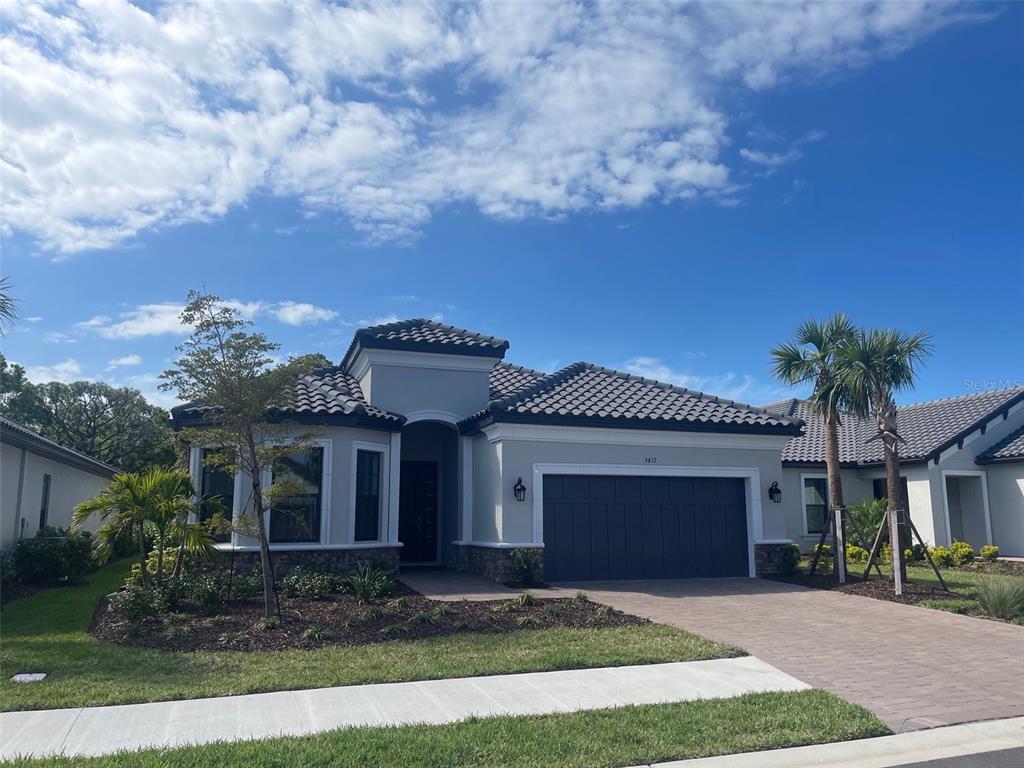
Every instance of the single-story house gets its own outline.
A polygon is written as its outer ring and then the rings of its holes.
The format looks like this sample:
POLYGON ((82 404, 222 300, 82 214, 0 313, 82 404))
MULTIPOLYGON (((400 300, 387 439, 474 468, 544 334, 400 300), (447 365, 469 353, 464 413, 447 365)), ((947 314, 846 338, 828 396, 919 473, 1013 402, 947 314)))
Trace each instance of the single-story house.
POLYGON ((68 528, 75 505, 98 494, 110 481, 116 472, 115 468, 45 437, 13 420, 0 416, 0 533, 0 549, 10 549, 21 539, 33 537, 44 525, 68 528))
MULTIPOLYGON (((813 451, 817 425, 797 402, 755 407, 582 362, 549 374, 504 362, 509 342, 429 320, 415 319, 359 329, 339 366, 314 371, 297 382, 291 407, 278 416, 317 430, 312 448, 275 470, 304 485, 304 492, 279 504, 266 519, 271 548, 282 569, 303 562, 338 570, 367 559, 393 565, 434 564, 504 580, 512 576, 514 559, 533 558, 548 581, 698 577, 753 576, 773 568, 782 547, 794 541, 808 542, 802 475, 816 476, 824 472, 813 451)), ((930 473, 936 456, 942 478, 956 478, 954 526, 971 527, 970 479, 985 475, 983 466, 966 471, 950 451, 960 445, 986 449, 1021 425, 1020 398, 994 393, 943 433, 956 439, 928 438, 919 463, 906 465, 912 493, 918 493, 916 472, 930 473)), ((236 517, 247 507, 248 484, 205 465, 202 446, 193 446, 190 461, 195 483, 204 495, 217 495, 236 517)), ((880 469, 874 464, 848 468, 850 499, 868 495, 880 469)), ((255 560, 256 541, 237 532, 219 546, 244 560, 255 560)), ((177 428, 204 424, 204 408, 186 403, 171 410, 177 428)), ((862 436, 845 433, 848 463, 862 436)), ((1000 509, 1021 517, 1020 495, 1000 509)), ((902 423, 909 429, 914 419, 901 414, 902 423)))
MULTIPOLYGON (((292 406, 280 416, 318 429, 312 448, 276 470, 302 483, 306 490, 268 513, 269 542, 281 569, 300 562, 341 569, 357 561, 375 560, 393 564, 437 564, 498 579, 509 578, 516 550, 538 561, 547 580, 753 576, 787 536, 786 506, 769 501, 769 486, 783 481, 782 451, 804 428, 800 419, 582 362, 549 374, 505 363, 507 341, 428 320, 416 319, 359 329, 339 366, 315 371, 297 382, 292 406)), ((202 493, 222 496, 224 506, 238 516, 246 503, 247 485, 204 464, 202 446, 193 446, 191 460, 195 483, 202 493)), ((186 404, 171 410, 176 427, 203 424, 203 407, 186 404)), ((256 542, 236 532, 220 547, 238 556, 254 556, 256 542)))
MULTIPOLYGON (((998 545, 1002 555, 1024 556, 1024 386, 988 391, 899 407, 897 413, 898 431, 905 442, 900 445, 901 476, 906 504, 915 526, 929 545, 947 545, 953 540, 965 540, 977 549, 986 544, 998 545)), ((800 500, 799 505, 786 505, 785 534, 807 550, 819 540, 828 496, 824 458, 823 427, 804 401, 791 399, 763 406, 768 410, 805 421, 805 434, 788 442, 782 451, 782 489, 784 497, 800 500)), ((886 496, 883 449, 874 422, 844 414, 839 430, 841 471, 844 501, 848 504, 886 496)))

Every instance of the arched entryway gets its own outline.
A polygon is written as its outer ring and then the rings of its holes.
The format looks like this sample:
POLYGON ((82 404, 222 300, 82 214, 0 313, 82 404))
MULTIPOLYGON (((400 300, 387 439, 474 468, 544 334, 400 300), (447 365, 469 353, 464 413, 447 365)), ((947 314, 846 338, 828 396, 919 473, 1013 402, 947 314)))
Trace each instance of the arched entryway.
POLYGON ((454 547, 452 543, 458 536, 458 434, 455 425, 433 420, 423 420, 408 424, 402 429, 399 510, 399 539, 402 543, 401 562, 407 564, 441 564, 454 566, 454 547))

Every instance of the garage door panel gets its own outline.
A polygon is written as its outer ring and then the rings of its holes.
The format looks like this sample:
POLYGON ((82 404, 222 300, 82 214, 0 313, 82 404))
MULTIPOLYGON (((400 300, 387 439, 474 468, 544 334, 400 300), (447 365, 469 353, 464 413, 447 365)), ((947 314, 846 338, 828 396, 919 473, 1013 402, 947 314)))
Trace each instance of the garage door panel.
POLYGON ((745 576, 748 572, 748 551, 744 480, 734 478, 602 476, 548 476, 544 478, 545 575, 549 580, 667 578, 745 576))

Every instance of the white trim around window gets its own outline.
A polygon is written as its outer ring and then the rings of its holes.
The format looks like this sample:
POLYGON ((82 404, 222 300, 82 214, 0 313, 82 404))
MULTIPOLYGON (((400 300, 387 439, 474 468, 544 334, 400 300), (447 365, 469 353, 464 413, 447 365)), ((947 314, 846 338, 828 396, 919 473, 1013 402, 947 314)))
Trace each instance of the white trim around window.
POLYGON ((987 474, 985 470, 941 470, 942 496, 947 545, 952 543, 951 528, 947 485, 946 481, 947 477, 980 477, 987 540, 986 544, 991 545, 993 541, 987 483, 987 474))
POLYGON ((359 546, 387 543, 389 531, 390 505, 389 495, 391 472, 391 452, 389 444, 351 441, 351 463, 349 497, 349 507, 347 540, 350 545, 359 546), (355 537, 358 458, 359 451, 375 452, 381 455, 379 475, 378 524, 377 540, 356 541, 355 537))
POLYGON ((805 479, 818 479, 825 480, 825 495, 824 499, 827 513, 829 501, 828 477, 826 473, 802 473, 800 474, 801 514, 801 519, 802 535, 810 537, 820 537, 820 532, 813 533, 809 532, 809 527, 807 523, 807 508, 805 494, 805 479))
POLYGON ((668 477, 732 477, 744 479, 747 515, 748 565, 749 577, 757 576, 754 557, 755 545, 764 539, 763 513, 761 501, 762 494, 759 469, 755 467, 710 467, 686 466, 534 463, 533 468, 533 545, 543 545, 543 488, 545 475, 602 475, 668 477))

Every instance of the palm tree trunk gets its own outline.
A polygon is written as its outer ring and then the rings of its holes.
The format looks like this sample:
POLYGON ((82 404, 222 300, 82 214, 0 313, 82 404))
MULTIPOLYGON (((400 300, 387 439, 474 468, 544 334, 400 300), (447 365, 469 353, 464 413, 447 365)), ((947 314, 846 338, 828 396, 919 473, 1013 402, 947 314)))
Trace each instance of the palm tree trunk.
POLYGON ((157 572, 156 577, 157 587, 162 586, 163 580, 164 549, 166 538, 166 533, 164 528, 160 528, 159 533, 158 546, 159 546, 157 562, 157 572))
POLYGON ((825 452, 829 505, 832 512, 833 528, 832 532, 834 556, 834 571, 843 582, 843 571, 840 559, 845 557, 845 553, 840 551, 839 540, 845 541, 845 537, 836 536, 840 532, 839 527, 843 525, 843 498, 840 462, 838 430, 839 422, 839 414, 834 411, 825 415, 824 420, 824 430, 825 452))
MULTIPOLYGON (((900 478, 898 451, 898 439, 896 406, 890 391, 879 394, 878 426, 883 444, 886 473, 887 504, 890 509, 896 509, 898 528, 901 531, 905 529, 908 510, 904 509, 904 503, 900 478)), ((895 571, 898 567, 903 583, 907 582, 906 564, 903 554, 902 541, 890 541, 892 557, 892 566, 895 571)))
POLYGON ((148 588, 150 585, 146 562, 145 539, 144 524, 139 521, 138 526, 139 560, 140 568, 140 580, 143 588, 148 588))

